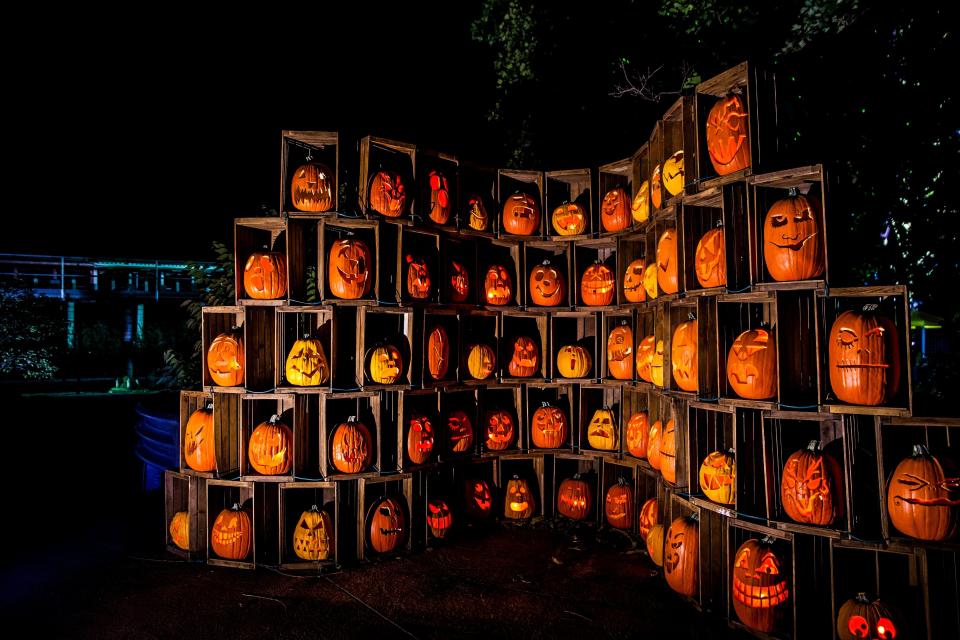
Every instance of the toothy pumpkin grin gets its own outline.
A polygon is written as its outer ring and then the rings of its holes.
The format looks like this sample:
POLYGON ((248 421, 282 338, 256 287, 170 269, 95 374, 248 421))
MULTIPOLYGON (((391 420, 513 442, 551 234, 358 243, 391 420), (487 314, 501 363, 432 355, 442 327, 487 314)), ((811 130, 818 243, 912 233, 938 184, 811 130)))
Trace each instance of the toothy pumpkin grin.
POLYGON ((787 600, 789 596, 789 590, 785 581, 769 586, 764 586, 748 585, 735 578, 734 583, 734 597, 740 602, 752 608, 767 608, 781 604, 787 600))
POLYGON ((817 232, 815 232, 798 241, 795 241, 799 234, 792 237, 785 236, 781 236, 782 240, 791 241, 784 244, 772 240, 769 242, 778 248, 798 251, 802 249, 806 243, 817 235, 817 232))

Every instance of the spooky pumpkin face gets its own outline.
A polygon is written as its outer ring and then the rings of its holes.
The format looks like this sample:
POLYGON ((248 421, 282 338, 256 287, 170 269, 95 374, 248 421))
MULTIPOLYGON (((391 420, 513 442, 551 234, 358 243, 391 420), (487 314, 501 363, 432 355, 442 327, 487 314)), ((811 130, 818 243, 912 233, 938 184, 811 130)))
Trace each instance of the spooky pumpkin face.
POLYGON ((662 186, 661 165, 657 164, 653 171, 650 182, 650 200, 653 207, 658 209, 661 208, 663 199, 662 192, 662 186))
POLYGON ((697 320, 690 320, 677 326, 672 337, 671 348, 671 364, 673 379, 679 388, 685 391, 696 392, 698 388, 698 325, 697 320))
POLYGON ((372 437, 366 426, 352 418, 346 422, 339 424, 334 431, 331 441, 332 464, 336 470, 345 473, 359 473, 366 469, 371 463, 373 456, 372 437))
POLYGON ((196 410, 189 416, 184 431, 183 453, 184 461, 192 470, 203 472, 208 472, 216 470, 216 444, 214 423, 213 407, 211 403, 207 407, 196 410))
POLYGON ((649 218, 650 205, 649 198, 650 185, 648 180, 644 180, 640 185, 632 201, 631 208, 631 214, 635 223, 645 223, 649 218))
POLYGON ((678 268, 676 231, 668 228, 660 237, 657 246, 657 281, 662 291, 667 294, 678 293, 678 268))
POLYGON ((369 377, 374 383, 383 384, 392 384, 401 378, 405 370, 405 366, 398 348, 390 344, 374 347, 369 351, 367 359, 369 363, 369 377))
POLYGON ((658 287, 658 266, 656 262, 652 262, 645 267, 643 279, 643 286, 647 297, 652 300, 658 297, 659 292, 658 287))
POLYGON ((451 202, 447 179, 441 172, 433 170, 428 175, 428 182, 430 190, 430 201, 429 219, 435 223, 442 225, 447 224, 450 218, 451 210, 451 202))
POLYGON ((820 451, 819 442, 815 440, 810 442, 806 449, 795 452, 786 459, 781 479, 781 501, 784 510, 789 517, 798 523, 823 526, 832 524, 843 511, 842 473, 838 462, 831 456, 820 451))
POLYGON ((557 370, 562 377, 567 378, 586 378, 592 369, 592 359, 590 354, 585 348, 578 345, 567 345, 562 347, 557 354, 555 363, 557 370))
POLYGON ((853 599, 848 600, 840 607, 836 627, 839 640, 896 640, 898 632, 898 626, 902 626, 898 616, 892 611, 890 607, 878 599, 871 602, 865 593, 860 593, 853 599))
POLYGON ((496 355, 492 348, 485 344, 476 344, 471 347, 468 353, 468 372, 474 379, 481 380, 488 378, 492 375, 496 367, 496 355))
POLYGON ((239 331, 218 334, 211 343, 207 353, 207 367, 212 380, 217 386, 235 386, 242 385, 244 380, 245 360, 242 335, 239 331))
MULTIPOLYGON (((653 368, 656 349, 656 340, 654 335, 648 335, 641 340, 637 347, 636 360, 636 365, 638 376, 643 380, 650 382, 654 382, 654 373, 653 368)), ((662 352, 661 354, 660 368, 662 373, 662 352)))
POLYGON ((913 538, 929 541, 942 541, 950 538, 956 533, 960 508, 960 477, 947 477, 941 464, 923 445, 915 445, 912 456, 900 462, 890 478, 887 488, 887 507, 893 526, 902 533, 913 538))
POLYGON ((406 528, 406 510, 400 499, 391 497, 384 497, 373 504, 367 517, 368 524, 367 531, 367 542, 371 550, 377 553, 389 553, 395 551, 405 543, 407 534, 406 528))
POLYGON ((446 331, 443 326, 437 325, 430 332, 427 344, 428 358, 428 374, 435 380, 441 380, 445 378, 449 370, 450 360, 450 342, 446 331))
POLYGON ((674 419, 669 419, 664 426, 662 433, 662 438, 660 444, 660 463, 659 468, 664 479, 671 484, 676 484, 676 427, 674 419))
POLYGON ((874 406, 886 403, 898 392, 900 381, 900 352, 897 342, 897 328, 890 319, 871 312, 846 311, 839 316, 833 324, 829 336, 829 372, 831 388, 839 400, 847 403, 874 406))
POLYGON ((434 448, 434 431, 431 418, 415 411, 408 421, 407 444, 406 448, 408 457, 412 464, 422 464, 428 461, 434 448))
POLYGON ((566 202, 555 208, 552 213, 551 219, 553 228, 559 236, 570 236, 583 234, 586 228, 586 215, 583 207, 575 203, 566 202))
POLYGON ((447 421, 447 434, 448 444, 451 452, 456 453, 461 453, 470 451, 473 446, 473 428, 472 421, 466 413, 460 410, 452 410, 448 416, 447 421))
POLYGON ((433 536, 438 539, 443 539, 452 526, 453 520, 452 511, 446 502, 442 500, 430 500, 427 505, 427 523, 430 531, 433 536))
POLYGON ((698 534, 699 530, 698 521, 693 518, 678 517, 674 519, 666 533, 664 548, 664 575, 669 586, 675 591, 688 597, 694 596, 698 590, 698 561, 699 543, 698 534))
POLYGON ((340 239, 334 242, 331 248, 328 260, 327 275, 330 292, 333 296, 343 299, 359 299, 369 294, 372 288, 373 280, 371 274, 372 264, 370 250, 362 240, 340 239))
POLYGON ((684 154, 683 150, 679 150, 674 153, 664 162, 662 176, 662 180, 663 188, 672 196, 676 196, 682 192, 685 184, 684 169, 684 154))
POLYGON ((717 503, 730 505, 735 503, 736 491, 736 467, 733 450, 727 452, 717 451, 710 453, 701 465, 699 472, 699 484, 701 489, 708 498, 717 503))
POLYGON ((515 193, 508 198, 503 208, 502 217, 503 229, 510 234, 527 236, 536 234, 539 230, 541 213, 538 201, 526 193, 515 193))
POLYGON ((536 510, 536 499, 527 481, 515 475, 507 484, 504 502, 504 516, 508 519, 528 519, 533 516, 536 510))
POLYGON ((820 217, 819 204, 813 196, 795 195, 778 201, 770 208, 765 217, 763 243, 765 265, 773 279, 780 281, 802 280, 816 278, 822 274, 825 266, 823 245, 819 231, 820 217))
POLYGON ((634 355, 633 350, 633 333, 631 328, 625 324, 613 329, 608 336, 606 354, 607 352, 607 363, 609 374, 614 378, 620 380, 629 380, 633 378, 634 355))
POLYGON ((605 451, 615 451, 619 448, 620 438, 619 430, 614 417, 612 411, 606 408, 602 408, 595 411, 587 427, 588 442, 589 446, 595 449, 605 451))
POLYGON ((601 222, 605 231, 612 232, 623 230, 630 226, 631 217, 628 212, 628 197, 623 188, 617 187, 607 192, 604 196, 601 206, 601 222))
POLYGON ((705 233, 698 242, 695 253, 695 271, 698 282, 703 288, 726 286, 725 248, 723 230, 718 227, 705 233))
POLYGON ((252 550, 253 535, 251 518, 247 511, 242 509, 239 504, 234 504, 231 508, 225 509, 218 514, 211 531, 211 550, 219 557, 230 560, 245 560, 252 550))
POLYGON ((732 589, 734 609, 741 622, 752 629, 764 632, 774 631, 778 617, 786 607, 781 606, 788 600, 790 593, 788 586, 787 573, 771 542, 751 539, 740 546, 735 555, 732 583, 732 589))
POLYGON ((735 340, 729 352, 727 360, 727 379, 733 391, 740 397, 759 400, 773 398, 777 391, 777 363, 775 343, 770 333, 764 329, 753 329, 740 334, 735 340))
POLYGON ((487 449, 493 451, 498 451, 507 449, 513 445, 515 438, 515 423, 512 415, 508 411, 498 409, 487 412, 486 445, 487 449))
POLYGON ((250 435, 248 447, 248 459, 252 467, 261 475, 284 475, 289 473, 292 467, 293 455, 292 449, 293 441, 293 434, 291 429, 279 420, 279 416, 273 415, 270 420, 257 426, 250 435))
POLYGON ((566 443, 569 431, 567 416, 561 409, 545 403, 533 413, 531 433, 533 443, 535 447, 540 448, 552 449, 562 447, 566 443))
POLYGON ((175 546, 185 551, 190 551, 190 525, 188 512, 181 511, 175 513, 169 525, 169 532, 171 540, 175 546))
POLYGON ((369 208, 384 216, 393 218, 402 216, 405 212, 406 204, 405 186, 399 174, 391 171, 378 171, 371 180, 369 191, 369 208))
POLYGON ((509 271, 504 267, 500 265, 491 265, 487 271, 484 283, 486 303, 490 305, 505 305, 510 303, 513 299, 513 285, 512 278, 509 271))
POLYGON ((584 520, 591 515, 593 504, 592 488, 589 483, 579 477, 563 479, 559 487, 557 497, 557 509, 558 513, 573 520, 580 521, 584 520))
POLYGON ((643 302, 646 298, 643 286, 643 280, 645 265, 644 259, 638 259, 631 262, 627 267, 625 271, 623 283, 624 297, 629 302, 643 302))
POLYGON ((663 436, 663 428, 661 420, 657 420, 651 425, 647 442, 647 460, 653 469, 660 470, 662 459, 661 452, 661 448, 663 436))
POLYGON ((456 261, 451 261, 450 266, 450 297, 452 302, 457 303, 461 303, 467 300, 469 293, 469 274, 465 267, 460 263, 456 261))
POLYGON ((325 383, 329 380, 330 370, 321 340, 315 338, 305 337, 295 341, 286 359, 285 366, 285 378, 289 384, 297 386, 315 386, 325 383))
POLYGON ((540 349, 537 343, 533 339, 522 336, 515 338, 513 355, 508 365, 509 375, 515 377, 529 377, 535 375, 540 367, 540 349))
POLYGON ((565 278, 562 272, 546 260, 534 268, 530 275, 529 282, 529 289, 532 302, 540 306, 557 306, 566 300, 566 285, 565 278))
POLYGON ((637 412, 630 417, 627 425, 626 442, 629 454, 638 458, 646 458, 647 454, 647 446, 649 435, 649 426, 647 413, 643 412, 637 412))
POLYGON ((243 281, 245 293, 251 298, 268 300, 282 298, 287 292, 287 267, 285 254, 278 252, 255 252, 249 256, 244 268, 243 281))
POLYGON ((333 172, 323 164, 310 162, 297 168, 293 174, 290 191, 292 204, 297 210, 311 212, 325 212, 331 209, 333 205, 333 172))
POLYGON ((406 287, 408 295, 412 298, 419 300, 426 300, 430 295, 432 283, 428 264, 424 258, 415 258, 411 255, 406 255, 407 268, 406 287))
POLYGON ((712 166, 719 176, 727 175, 750 166, 750 146, 747 127, 748 113, 739 96, 731 95, 719 99, 711 109, 706 120, 706 132, 707 148, 712 166))
POLYGON ((492 514, 493 497, 491 489, 487 481, 480 479, 474 479, 465 483, 465 499, 466 511, 473 519, 478 520, 489 518, 492 514))
POLYGON ((486 231, 489 224, 489 216, 483 200, 480 196, 472 195, 467 199, 468 217, 468 228, 478 231, 486 231))
POLYGON ((581 279, 581 296, 585 305, 592 306, 605 306, 612 303, 615 293, 615 277, 613 271, 603 263, 595 262, 585 270, 581 279))
POLYGON ((645 541, 654 526, 660 524, 659 504, 656 497, 652 497, 645 501, 640 510, 639 519, 639 533, 645 541))
POLYGON ((331 538, 332 528, 330 516, 314 504, 311 509, 303 512, 295 527, 293 535, 293 549, 296 556, 304 560, 316 562, 329 559, 331 547, 331 538))
POLYGON ((633 492, 630 486, 621 481, 607 489, 605 500, 605 516, 607 521, 612 527, 620 529, 630 529, 633 524, 634 505, 633 492))
POLYGON ((663 524, 657 523, 652 526, 645 539, 648 553, 655 566, 662 567, 664 563, 664 541, 665 533, 663 524))

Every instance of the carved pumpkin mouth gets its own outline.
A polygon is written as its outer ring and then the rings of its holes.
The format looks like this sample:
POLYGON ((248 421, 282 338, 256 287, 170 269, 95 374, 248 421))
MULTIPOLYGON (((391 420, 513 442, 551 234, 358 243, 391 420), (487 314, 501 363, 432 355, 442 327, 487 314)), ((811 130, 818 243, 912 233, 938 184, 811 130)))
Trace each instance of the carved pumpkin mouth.
POLYGON ((789 242, 781 244, 772 240, 769 243, 781 249, 788 249, 794 251, 800 251, 808 241, 809 241, 819 232, 814 232, 800 240, 796 240, 798 239, 800 231, 792 237, 791 236, 781 235, 782 240, 789 241, 789 242))
POLYGON ((939 497, 930 499, 914 498, 899 495, 895 497, 895 503, 904 502, 915 505, 924 506, 942 506, 955 507, 960 506, 960 499, 952 500, 943 497, 939 497))
POLYGON ((844 361, 841 361, 834 365, 837 369, 851 369, 864 368, 868 369, 872 368, 877 369, 887 369, 891 365, 883 363, 852 363, 844 361))
POLYGON ((737 384, 746 385, 752 384, 754 380, 758 377, 758 370, 747 365, 742 372, 731 370, 730 373, 736 381, 737 384))
MULTIPOLYGON (((337 271, 344 280, 348 282, 353 282, 355 281, 360 284, 364 283, 366 281, 367 273, 348 273, 344 271, 338 266, 337 271)), ((363 268, 362 266, 358 266, 358 270, 363 268)))
POLYGON ((782 581, 774 585, 765 586, 749 585, 735 577, 734 582, 734 596, 738 601, 751 608, 770 608, 781 604, 787 600, 789 596, 786 581, 782 581))
POLYGON ((381 527, 379 530, 382 535, 399 535, 404 531, 400 528, 394 528, 386 529, 381 527))
POLYGON ((526 511, 529 507, 528 502, 524 501, 522 502, 510 502, 510 506, 511 510, 517 512, 521 512, 526 511))
POLYGON ((610 438, 610 434, 607 430, 603 429, 594 429, 588 434, 591 436, 597 436, 603 438, 610 438))
POLYGON ((222 529, 216 529, 213 534, 216 542, 219 544, 231 545, 239 541, 243 534, 239 529, 225 531, 222 529))

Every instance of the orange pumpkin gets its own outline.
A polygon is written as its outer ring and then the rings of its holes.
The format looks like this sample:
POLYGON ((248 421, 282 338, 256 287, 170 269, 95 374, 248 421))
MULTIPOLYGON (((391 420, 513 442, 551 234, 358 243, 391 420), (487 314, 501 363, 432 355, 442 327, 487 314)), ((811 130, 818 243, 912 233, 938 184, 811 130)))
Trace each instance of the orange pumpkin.
POLYGON ((698 391, 698 325, 697 320, 689 320, 678 325, 673 334, 671 346, 671 363, 673 379, 679 388, 685 391, 694 392, 698 391))
POLYGON ((449 370, 450 358, 450 342, 446 331, 442 326, 436 325, 429 334, 427 347, 428 355, 428 373, 435 380, 441 380, 445 378, 449 370))
POLYGON ((646 297, 652 300, 657 298, 659 294, 657 283, 658 283, 658 266, 656 262, 651 262, 650 264, 646 265, 643 278, 643 285, 646 297))
POLYGON ((195 411, 189 417, 184 430, 183 457, 186 464, 195 471, 206 472, 214 471, 216 467, 216 444, 213 408, 212 403, 195 411))
POLYGON ((377 171, 371 180, 369 190, 369 205, 370 209, 387 217, 395 218, 403 215, 406 207, 406 199, 405 186, 400 175, 391 171, 377 171))
POLYGON ((663 187, 671 196, 675 196, 681 193, 685 185, 684 158, 684 153, 682 149, 675 152, 664 162, 662 174, 663 187))
POLYGON ((674 519, 666 533, 664 548, 664 575, 669 586, 676 592, 688 597, 693 597, 698 591, 699 522, 696 517, 679 517, 674 519))
POLYGON ((466 482, 464 486, 464 492, 466 511, 472 520, 483 520, 492 516, 493 495, 489 485, 486 480, 480 479, 474 479, 466 482))
POLYGON ((450 264, 450 297, 452 302, 457 303, 461 303, 467 300, 469 293, 469 274, 467 270, 461 263, 454 260, 450 264))
POLYGON ((516 193, 508 197, 503 207, 502 216, 503 228, 508 234, 528 236, 536 234, 539 230, 541 214, 538 201, 528 194, 522 193, 516 193))
POLYGON ((469 375, 476 380, 482 380, 491 376, 495 370, 496 366, 496 355, 493 349, 485 344, 475 344, 469 349, 467 360, 467 366, 469 375))
POLYGON ((638 259, 631 262, 627 267, 624 276, 624 282, 623 286, 625 299, 629 302, 644 302, 646 298, 643 283, 645 264, 644 259, 638 259))
POLYGON ((443 500, 430 500, 427 506, 427 523, 431 533, 435 538, 440 539, 444 538, 452 526, 453 520, 452 512, 447 503, 443 500))
POLYGON ((620 380, 629 380, 633 378, 634 357, 633 352, 633 331, 628 325, 624 324, 613 329, 608 336, 606 352, 608 369, 610 375, 614 378, 620 380))
POLYGON ((379 384, 394 384, 402 377, 406 369, 399 349, 391 344, 382 344, 368 350, 365 359, 368 363, 368 375, 371 382, 379 384))
POLYGON ((584 520, 592 513, 593 499, 591 486, 577 474, 572 478, 564 479, 560 484, 557 495, 557 509, 558 513, 573 520, 580 521, 584 520))
POLYGON ((408 421, 407 444, 407 454, 412 464, 423 464, 429 460, 434 447, 434 431, 431 419, 427 416, 418 412, 414 412, 408 421))
POLYGON ((407 523, 406 508, 401 499, 386 496, 372 504, 367 516, 367 542, 371 550, 379 554, 389 553, 398 549, 406 542, 407 532, 407 523))
POLYGON ((493 451, 498 451, 507 449, 513 445, 515 438, 515 425, 513 417, 509 412, 501 409, 497 409, 488 412, 487 417, 486 444, 488 450, 493 451))
POLYGON ((359 299, 369 294, 372 288, 373 280, 371 273, 372 263, 370 250, 363 241, 351 239, 340 239, 335 241, 331 247, 328 259, 327 275, 330 292, 333 296, 343 299, 359 299))
POLYGON ((773 280, 786 281, 811 279, 822 275, 825 267, 823 244, 819 227, 820 213, 818 201, 811 195, 792 195, 778 201, 771 206, 765 217, 763 235, 764 262, 773 280))
POLYGON ((322 164, 314 162, 309 162, 295 169, 291 182, 291 200, 293 205, 297 210, 311 212, 325 212, 333 208, 333 173, 329 168, 322 164))
POLYGON ((358 473, 366 469, 371 463, 373 456, 373 450, 371 434, 365 425, 351 417, 345 422, 338 425, 331 436, 331 457, 334 468, 342 473, 358 473))
POLYGON ((207 367, 212 380, 217 386, 240 386, 244 383, 245 359, 242 334, 238 329, 230 332, 218 334, 211 343, 207 353, 207 367))
POLYGON ((747 540, 736 552, 732 574, 732 594, 735 613, 742 623, 755 630, 768 633, 774 631, 781 616, 787 613, 785 603, 790 598, 789 573, 776 553, 772 539, 766 538, 762 540, 753 539, 747 540))
POLYGON ((613 527, 619 529, 629 529, 633 526, 634 515, 634 501, 632 488, 620 478, 617 484, 611 486, 608 490, 605 499, 605 516, 608 523, 613 527))
POLYGON ((181 511, 175 513, 168 527, 170 538, 174 545, 185 551, 190 551, 190 523, 188 511, 181 511))
POLYGON ((668 229, 660 236, 657 246, 657 281, 662 291, 667 294, 673 294, 678 292, 678 266, 676 233, 674 229, 668 229))
POLYGON ((662 567, 664 562, 664 535, 665 533, 663 524, 657 523, 652 526, 645 539, 647 550, 651 560, 657 567, 662 567))
POLYGON ((245 560, 252 550, 253 537, 252 522, 248 512, 235 503, 231 508, 222 510, 216 518, 211 531, 211 549, 215 555, 228 560, 245 560))
POLYGON ((293 460, 293 434, 291 428, 279 421, 279 416, 274 415, 269 420, 258 425, 250 435, 248 446, 248 459, 252 467, 261 475, 284 475, 290 472, 293 460))
POLYGON ((695 253, 695 271, 697 279, 701 286, 707 288, 726 286, 726 271, 724 236, 722 228, 715 228, 705 233, 698 242, 695 253))
POLYGON ((899 617, 887 604, 878 599, 871 602, 865 593, 858 593, 855 599, 849 599, 840 607, 836 627, 839 640, 857 640, 866 638, 880 640, 894 640, 898 637, 905 637, 904 630, 908 628, 904 626, 899 617), (898 625, 903 636, 898 636, 898 625))
POLYGON ((500 306, 509 304, 513 299, 513 285, 512 278, 508 270, 504 267, 500 265, 491 265, 487 271, 484 283, 485 291, 485 297, 487 305, 495 305, 500 306))
POLYGON ((893 526, 902 533, 913 538, 929 541, 943 541, 955 536, 960 518, 960 481, 953 472, 949 478, 939 460, 922 445, 914 445, 912 456, 901 461, 890 477, 887 488, 887 507, 893 526))
POLYGON ((659 504, 656 497, 652 497, 645 501, 640 510, 639 521, 639 532, 642 538, 646 540, 649 533, 654 526, 660 524, 659 504))
POLYGON ((735 94, 719 99, 709 111, 706 123, 706 137, 708 153, 712 165, 719 177, 750 167, 750 146, 747 128, 748 114, 740 97, 735 94))
POLYGON ((647 454, 647 447, 650 429, 648 420, 648 416, 646 412, 637 412, 630 417, 627 424, 626 443, 629 454, 638 458, 646 458, 647 454))
POLYGON ((844 512, 843 497, 843 473, 839 464, 832 456, 820 450, 820 442, 812 439, 805 450, 795 451, 786 460, 781 478, 781 502, 784 511, 792 520, 804 524, 823 526, 830 525, 844 512))
POLYGON ((769 332, 763 329, 751 329, 739 335, 732 345, 727 358, 727 378, 732 389, 740 397, 759 400, 773 398, 777 391, 777 367, 776 346, 769 332))
POLYGON ((613 272, 602 262, 597 261, 585 270, 581 279, 581 296, 585 305, 592 306, 605 306, 612 303, 615 293, 615 277, 613 272))
POLYGON ((530 274, 529 283, 530 296, 533 303, 540 306, 557 306, 566 300, 566 285, 565 278, 562 272, 551 264, 549 260, 544 260, 541 264, 536 266, 530 274))
POLYGON ((669 419, 663 429, 660 447, 660 456, 661 458, 659 468, 664 479, 671 484, 676 484, 676 428, 674 419, 669 419))
POLYGON ((243 278, 244 290, 249 298, 269 300, 281 298, 287 293, 287 266, 285 254, 278 252, 270 252, 264 251, 251 254, 245 264, 243 278))
POLYGON ((592 368, 592 359, 590 354, 584 347, 577 345, 564 345, 559 351, 556 356, 555 365, 558 373, 565 378, 583 378, 587 376, 592 368))
POLYGON ((623 188, 617 187, 607 192, 604 196, 601 206, 601 222, 604 229, 609 232, 619 231, 628 228, 631 222, 631 217, 629 211, 628 198, 623 188))
POLYGON ((428 175, 428 182, 430 189, 430 195, 429 204, 430 208, 428 218, 435 223, 442 225, 447 224, 450 218, 451 210, 451 202, 447 179, 444 174, 433 169, 428 175))
POLYGON ((583 207, 575 203, 565 202, 553 210, 551 217, 552 225, 557 234, 563 236, 570 236, 583 234, 586 228, 586 215, 583 207))
POLYGON ((898 393, 900 381, 900 352, 897 341, 898 337, 897 328, 890 319, 865 310, 864 312, 848 311, 841 314, 833 324, 829 336, 828 359, 830 386, 839 400, 852 404, 876 406, 886 403, 898 393))
POLYGON ((700 488, 709 499, 720 504, 733 505, 736 500, 736 467, 734 450, 725 451, 713 451, 704 460, 700 467, 698 476, 700 488))
POLYGON ((405 257, 407 264, 407 271, 406 284, 407 294, 412 298, 419 300, 426 300, 430 295, 432 282, 428 265, 425 259, 421 257, 414 258, 411 254, 405 257))
POLYGON ((650 210, 649 193, 650 187, 648 181, 644 180, 640 185, 631 203, 631 214, 635 222, 639 224, 646 222, 649 218, 649 208, 650 210))
POLYGON ((473 446, 473 427, 471 419, 464 411, 458 409, 450 412, 447 418, 447 440, 451 452, 456 453, 461 453, 469 451, 473 446))
POLYGON ((658 209, 661 208, 663 199, 662 192, 662 182, 661 167, 658 163, 655 167, 652 174, 650 182, 650 201, 653 207, 658 209))
POLYGON ((508 364, 508 371, 510 376, 517 377, 530 377, 536 374, 540 366, 540 347, 533 339, 523 336, 515 338, 513 355, 508 364))
MULTIPOLYGON (((657 342, 654 335, 648 335, 641 340, 637 347, 636 360, 636 365, 638 377, 648 382, 654 382, 654 368, 657 342)), ((661 355, 660 367, 662 372, 662 357, 661 355)))
POLYGON ((660 470, 662 458, 661 457, 661 449, 663 433, 662 421, 658 420, 651 425, 647 442, 647 460, 653 469, 660 470))
POLYGON ((523 519, 528 519, 534 515, 537 503, 535 496, 526 480, 515 475, 507 483, 504 501, 504 516, 508 519, 518 520, 523 519))
POLYGON ((566 415, 562 410, 547 403, 543 403, 533 414, 532 421, 531 435, 534 446, 538 448, 552 449, 561 447, 566 443, 569 431, 568 423, 566 415))

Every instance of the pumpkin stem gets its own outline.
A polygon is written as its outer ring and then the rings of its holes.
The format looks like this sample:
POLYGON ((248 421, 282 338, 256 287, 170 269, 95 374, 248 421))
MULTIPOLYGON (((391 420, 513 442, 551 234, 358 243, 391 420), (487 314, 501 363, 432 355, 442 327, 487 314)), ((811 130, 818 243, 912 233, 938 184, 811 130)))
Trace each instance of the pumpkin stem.
POLYGON ((549 402, 545 401, 542 401, 541 403, 541 407, 544 408, 549 407, 551 406, 549 402))
POLYGON ((350 416, 347 418, 347 422, 349 423, 356 422, 357 420, 356 416, 350 416))
POLYGON ((914 444, 912 448, 913 453, 913 457, 927 457, 931 455, 929 450, 925 444, 914 444))
POLYGON ((735 449, 733 447, 729 447, 727 450, 727 452, 731 457, 735 457, 736 453, 735 449))
POLYGON ((618 478, 618 485, 622 486, 626 485, 626 483, 625 479, 621 476, 619 477, 618 478))
POLYGON ((268 419, 269 424, 274 425, 279 422, 279 415, 275 414, 271 416, 269 420, 268 419))
POLYGON ((788 190, 788 196, 792 198, 796 198, 800 196, 801 195, 800 191, 798 187, 790 187, 788 190))
POLYGON ((230 509, 232 511, 238 511, 242 510, 240 504, 235 502, 236 503, 233 503, 230 509))
POLYGON ((550 266, 551 264, 550 260, 547 258, 545 258, 541 263, 541 265, 546 266, 550 266))
POLYGON ((214 405, 212 401, 211 401, 206 404, 205 410, 210 411, 212 411, 214 407, 214 405))
POLYGON ((861 604, 869 604, 870 602, 869 598, 865 592, 858 592, 856 596, 856 601, 861 604))
POLYGON ((513 474, 512 477, 513 480, 519 480, 519 475, 517 474, 513 474))
POLYGON ((700 519, 700 514, 699 512, 695 512, 690 515, 688 519, 690 522, 694 522, 699 523, 700 519))
POLYGON ((876 312, 879 307, 879 305, 875 303, 869 303, 871 304, 866 304, 862 306, 862 311, 868 313, 876 312))
POLYGON ((760 542, 764 545, 771 546, 776 542, 776 539, 771 536, 768 535, 761 538, 760 542))
POLYGON ((309 511, 312 512, 319 512, 320 510, 316 504, 313 504, 310 509, 309 511))
POLYGON ((819 452, 821 444, 819 440, 811 440, 807 446, 807 450, 815 453, 819 452))
POLYGON ((696 319, 696 314, 692 312, 688 312, 687 316, 689 321, 697 320, 696 319))

